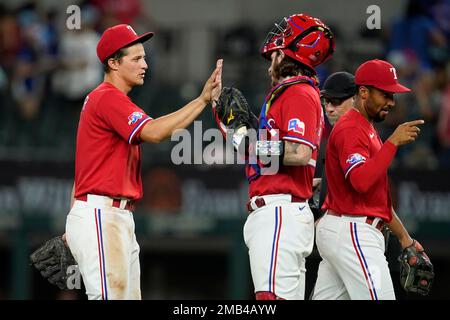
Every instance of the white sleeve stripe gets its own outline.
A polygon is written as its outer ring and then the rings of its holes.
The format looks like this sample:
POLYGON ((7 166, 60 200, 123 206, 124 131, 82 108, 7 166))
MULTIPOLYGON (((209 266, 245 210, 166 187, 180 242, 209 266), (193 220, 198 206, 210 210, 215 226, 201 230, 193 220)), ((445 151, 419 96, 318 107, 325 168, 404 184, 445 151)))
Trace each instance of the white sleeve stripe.
POLYGON ((348 168, 345 174, 345 179, 346 179, 350 171, 356 166, 360 164, 365 163, 365 161, 363 160, 360 161, 354 164, 348 168))
POLYGON ((311 147, 314 151, 316 148, 316 146, 307 140, 295 137, 287 136, 286 136, 282 139, 285 140, 295 142, 307 145, 311 147))
POLYGON ((131 144, 131 142, 133 139, 135 134, 143 124, 150 120, 153 120, 151 119, 153 118, 149 117, 145 119, 137 126, 135 128, 130 135, 129 140, 128 138, 128 143, 131 144))

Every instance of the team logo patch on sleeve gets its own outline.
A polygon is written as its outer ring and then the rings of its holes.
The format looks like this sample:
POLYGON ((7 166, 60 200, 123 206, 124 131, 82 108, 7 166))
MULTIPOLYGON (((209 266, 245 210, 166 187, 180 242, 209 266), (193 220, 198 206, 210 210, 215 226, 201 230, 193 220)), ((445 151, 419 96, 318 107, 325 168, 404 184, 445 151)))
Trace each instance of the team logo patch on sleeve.
POLYGON ((288 131, 293 131, 302 135, 304 135, 305 131, 305 123, 302 121, 296 118, 292 118, 294 119, 290 119, 288 125, 288 131))
POLYGON ((348 164, 352 165, 361 161, 365 161, 366 159, 365 157, 358 153, 353 153, 355 154, 351 154, 346 161, 346 163, 350 163, 348 164))
POLYGON ((132 114, 128 116, 128 125, 130 125, 134 124, 140 119, 143 117, 143 113, 139 112, 133 112, 132 114))

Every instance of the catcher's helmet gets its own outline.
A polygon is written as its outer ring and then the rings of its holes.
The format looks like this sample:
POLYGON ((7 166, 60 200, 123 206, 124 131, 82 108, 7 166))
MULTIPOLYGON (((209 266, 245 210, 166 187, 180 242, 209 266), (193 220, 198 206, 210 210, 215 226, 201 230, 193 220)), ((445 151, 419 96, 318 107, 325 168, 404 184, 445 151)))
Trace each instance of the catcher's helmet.
POLYGON ((280 49, 288 56, 304 64, 312 69, 330 58, 334 51, 335 46, 334 37, 330 29, 320 20, 305 14, 295 14, 288 17, 284 17, 280 23, 276 23, 274 28, 270 31, 264 42, 262 49, 262 54, 266 59, 270 60, 270 56, 273 51, 280 49))

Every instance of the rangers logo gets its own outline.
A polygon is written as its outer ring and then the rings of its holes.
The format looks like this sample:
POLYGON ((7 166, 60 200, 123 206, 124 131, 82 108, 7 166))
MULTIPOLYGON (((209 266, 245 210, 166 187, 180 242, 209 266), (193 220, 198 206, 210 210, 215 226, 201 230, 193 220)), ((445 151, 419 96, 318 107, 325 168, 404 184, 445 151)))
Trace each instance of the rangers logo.
POLYGON ((133 112, 132 114, 128 116, 128 125, 131 125, 135 123, 140 119, 143 117, 143 113, 139 112, 133 112))
POLYGON ((365 157, 358 153, 353 153, 355 154, 351 154, 346 161, 346 163, 348 163, 352 165, 361 161, 365 161, 366 159, 365 157))
POLYGON ((302 135, 304 135, 305 129, 305 123, 300 120, 296 118, 292 118, 294 119, 289 120, 288 127, 288 131, 293 131, 302 135))

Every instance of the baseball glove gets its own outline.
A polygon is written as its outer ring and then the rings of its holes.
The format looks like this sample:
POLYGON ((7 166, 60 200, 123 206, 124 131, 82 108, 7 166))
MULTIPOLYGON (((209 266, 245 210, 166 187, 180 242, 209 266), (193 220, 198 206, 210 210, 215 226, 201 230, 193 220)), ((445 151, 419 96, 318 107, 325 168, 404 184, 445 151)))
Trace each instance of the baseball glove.
POLYGON ((77 264, 69 249, 63 241, 61 235, 48 241, 30 255, 30 262, 36 269, 40 271, 41 275, 52 284, 57 286, 62 290, 68 289, 67 286, 67 277, 68 279, 67 271, 69 266, 77 264))
POLYGON ((213 111, 216 121, 225 137, 227 130, 237 130, 244 126, 248 129, 252 128, 257 130, 258 126, 258 118, 254 115, 250 109, 247 101, 243 94, 237 89, 233 87, 223 87, 219 99, 216 103, 215 107, 213 107, 213 111))
POLYGON ((413 239, 413 244, 403 250, 399 258, 400 266, 400 282, 402 287, 408 292, 417 293, 424 296, 429 295, 434 278, 434 272, 432 263, 419 242, 413 239))

